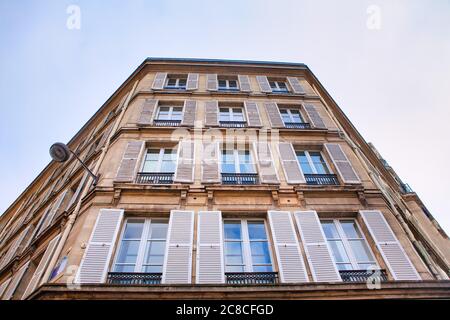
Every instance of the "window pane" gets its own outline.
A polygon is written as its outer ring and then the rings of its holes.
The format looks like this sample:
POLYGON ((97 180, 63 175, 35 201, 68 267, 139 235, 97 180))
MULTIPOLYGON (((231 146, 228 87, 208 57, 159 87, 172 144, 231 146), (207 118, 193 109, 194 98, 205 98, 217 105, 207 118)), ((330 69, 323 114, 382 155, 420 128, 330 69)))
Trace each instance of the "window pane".
POLYGON ((329 171, 322 156, 321 156, 320 152, 310 152, 310 156, 318 174, 328 174, 329 172, 329 171))
POLYGON ((348 221, 340 221, 342 227, 347 238, 362 238, 362 237, 356 225, 355 221, 350 221, 352 220, 348 221))
POLYGON ((353 270, 353 268, 351 264, 347 263, 343 264, 335 264, 337 265, 337 269, 340 270, 353 270))
POLYGON ((228 108, 220 108, 219 116, 219 120, 222 121, 230 121, 230 118, 231 116, 228 108))
POLYGON ((232 109, 233 113, 233 121, 244 121, 244 119, 243 110, 240 108, 234 108, 232 109))
POLYGON ((309 163, 305 154, 305 152, 301 151, 299 152, 297 152, 297 158, 299 162, 301 167, 304 174, 312 174, 313 172, 311 167, 309 163))
POLYGON ((321 221, 322 227, 324 232, 327 239, 340 239, 340 237, 336 228, 333 222, 331 221, 321 221))
POLYGON ((114 269, 114 272, 134 272, 135 265, 116 265, 114 269))
POLYGON ((226 266, 225 271, 226 272, 244 272, 244 267, 242 266, 226 266))
POLYGON ((155 222, 151 224, 151 230, 150 235, 151 239, 166 239, 168 224, 167 222, 155 222))
POLYGON ((222 150, 222 172, 225 173, 234 173, 235 171, 234 157, 233 150, 222 150))
POLYGON ((232 88, 237 88, 237 81, 235 80, 229 80, 229 87, 232 88))
POLYGON ((231 265, 238 265, 243 264, 243 259, 241 255, 227 255, 226 258, 226 264, 231 265))
POLYGON ((165 250, 165 246, 166 242, 164 241, 149 241, 147 244, 147 252, 146 256, 148 257, 154 255, 160 255, 164 256, 165 250))
POLYGON ((180 79, 179 82, 179 86, 185 86, 186 84, 186 79, 180 79))
POLYGON ((248 222, 248 228, 249 238, 250 240, 261 239, 267 239, 265 227, 264 222, 260 221, 262 222, 248 222))
POLYGON ((285 82, 278 82, 278 85, 280 89, 285 89, 286 87, 287 89, 286 84, 285 82))
POLYGON ((117 263, 129 263, 134 264, 136 261, 140 241, 122 241, 117 260, 117 263))
POLYGON ((271 265, 266 265, 268 266, 253 266, 253 271, 256 272, 272 272, 273 270, 271 265))
POLYGON ((158 161, 145 161, 142 171, 145 172, 157 172, 158 161))
POLYGON ((169 118, 169 114, 170 108, 168 107, 160 107, 159 113, 158 115, 158 119, 163 120, 168 120, 169 118))
POLYGON ((276 89, 277 87, 275 82, 274 81, 270 81, 269 83, 271 87, 271 88, 276 89))
POLYGON ((336 262, 349 262, 349 259, 346 253, 343 245, 341 241, 337 240, 339 241, 329 241, 329 244, 331 248, 332 252, 336 262))
POLYGON ((352 249, 352 251, 358 263, 359 262, 364 262, 373 261, 373 259, 366 244, 365 244, 364 240, 350 240, 349 242, 352 249))
POLYGON ((175 161, 169 160, 171 161, 163 161, 161 165, 161 172, 166 172, 171 173, 175 172, 175 168, 176 166, 175 161))
POLYGON ((254 264, 271 264, 270 257, 268 243, 266 242, 252 242, 250 243, 252 258, 252 260, 254 264))
POLYGON ((147 152, 146 157, 146 161, 149 160, 155 160, 157 161, 159 157, 160 150, 158 149, 148 149, 147 152))
POLYGON ((143 272, 150 273, 162 273, 163 266, 161 265, 159 266, 145 266, 143 272))
POLYGON ((225 251, 227 255, 242 255, 242 249, 241 242, 226 242, 225 245, 225 251))
POLYGON ((226 80, 218 80, 219 87, 226 87, 226 80))
POLYGON ((239 150, 238 153, 240 169, 241 174, 242 173, 253 173, 255 172, 251 154, 248 150, 239 150))
POLYGON ((127 221, 125 229, 123 238, 126 239, 140 239, 141 237, 144 222, 142 221, 138 221, 134 220, 136 221, 127 221))
POLYGON ((225 240, 226 239, 241 240, 241 226, 239 222, 225 222, 224 225, 225 240))
POLYGON ((293 122, 298 123, 302 123, 303 121, 299 112, 299 111, 294 109, 293 111, 291 108, 292 119, 293 117, 293 122))
POLYGON ((171 86, 177 85, 176 84, 176 78, 169 78, 168 81, 168 85, 171 86))
POLYGON ((182 113, 183 115, 182 109, 184 108, 180 107, 174 107, 173 110, 172 114, 172 118, 170 119, 175 120, 182 120, 182 113))

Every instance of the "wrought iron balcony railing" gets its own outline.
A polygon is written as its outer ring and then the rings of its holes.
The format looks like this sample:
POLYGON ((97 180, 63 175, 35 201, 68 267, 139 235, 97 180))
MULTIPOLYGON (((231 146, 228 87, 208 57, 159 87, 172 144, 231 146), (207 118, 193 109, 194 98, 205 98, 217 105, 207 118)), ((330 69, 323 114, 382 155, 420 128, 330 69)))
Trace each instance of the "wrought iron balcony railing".
POLYGON ((222 173, 222 182, 223 184, 232 185, 255 185, 259 183, 258 173, 222 173))
POLYGON ((181 122, 181 120, 168 120, 154 119, 153 123, 154 123, 155 126, 162 127, 176 127, 180 126, 181 122))
POLYGON ((241 272, 237 273, 225 273, 226 279, 227 284, 243 285, 254 284, 276 284, 279 282, 278 273, 276 272, 241 272))
POLYGON ((305 174, 306 183, 310 185, 339 185, 339 181, 336 175, 334 174, 305 174))
POLYGON ((379 270, 340 270, 339 272, 343 282, 367 282, 367 280, 372 280, 380 282, 384 282, 388 281, 386 271, 382 269, 377 269, 379 270))
POLYGON ((163 88, 165 89, 174 90, 186 90, 186 86, 179 86, 173 85, 175 86, 167 85, 163 88))
POLYGON ((285 128, 294 129, 311 129, 311 125, 308 123, 289 122, 284 122, 285 128))
POLYGON ((221 127, 232 128, 240 128, 248 126, 246 121, 219 121, 221 127))
POLYGON ((171 184, 173 183, 173 179, 174 173, 153 173, 139 172, 137 175, 136 179, 136 183, 143 184, 171 184))
POLYGON ((113 272, 108 273, 107 283, 111 284, 128 285, 155 285, 161 283, 162 273, 129 273, 113 272))

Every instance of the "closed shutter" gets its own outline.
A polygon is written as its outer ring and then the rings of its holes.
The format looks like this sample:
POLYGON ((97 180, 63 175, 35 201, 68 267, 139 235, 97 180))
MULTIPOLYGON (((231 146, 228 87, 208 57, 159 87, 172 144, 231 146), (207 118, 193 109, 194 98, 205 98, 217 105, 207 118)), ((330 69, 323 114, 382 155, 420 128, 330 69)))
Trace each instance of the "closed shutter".
POLYGON ((202 152, 202 182, 206 183, 221 182, 220 176, 219 163, 219 151, 218 142, 204 142, 202 152))
POLYGON ((75 282, 80 284, 91 283, 104 283, 106 279, 109 263, 120 227, 124 211, 123 209, 101 209, 97 218, 91 237, 78 271, 75 282))
POLYGON ((30 226, 29 226, 23 230, 17 237, 11 245, 6 253, 2 259, 0 266, 0 270, 10 262, 12 258, 14 258, 18 249, 20 245, 24 239, 30 228, 30 226))
POLYGON ((269 222, 272 234, 280 275, 281 282, 286 283, 308 282, 308 278, 303 259, 296 235, 290 212, 286 211, 268 211, 269 222))
POLYGON ((156 73, 152 86, 152 89, 160 90, 163 89, 166 81, 167 75, 167 73, 156 73))
POLYGON ((29 262, 28 262, 24 265, 12 276, 11 281, 2 298, 2 300, 10 300, 13 296, 21 280, 29 266, 29 262))
POLYGON ((264 104, 270 123, 272 128, 282 128, 284 127, 284 123, 281 117, 277 104, 273 102, 265 102, 264 104))
POLYGON ((184 104, 183 113, 183 118, 181 124, 185 126, 194 126, 195 122, 196 115, 197 103, 195 100, 185 100, 184 104))
POLYGON ((218 111, 219 113, 218 106, 218 101, 213 100, 215 101, 206 101, 205 104, 205 125, 208 126, 217 126, 218 124, 218 111))
POLYGON ((153 120, 154 114, 156 112, 156 108, 158 103, 158 100, 154 99, 145 99, 142 104, 141 108, 141 112, 137 123, 139 125, 151 125, 153 120))
POLYGON ((272 92, 272 90, 270 86, 269 82, 266 76, 256 76, 257 81, 260 88, 261 92, 270 93, 272 92))
POLYGON ((421 280, 420 276, 402 247, 383 215, 379 210, 361 210, 360 213, 371 235, 375 242, 377 247, 384 259, 392 275, 395 280, 421 280))
POLYGON ((171 210, 168 232, 168 242, 166 247, 166 251, 163 269, 162 283, 174 283, 178 284, 187 283, 191 283, 192 255, 193 230, 194 222, 194 211, 171 210))
POLYGON ((98 151, 104 146, 113 128, 113 123, 111 123, 104 132, 101 139, 98 144, 95 151, 97 152, 98 151))
POLYGON ((272 155, 270 148, 269 143, 265 142, 255 142, 254 147, 258 164, 260 179, 262 183, 279 184, 279 180, 276 171, 272 155))
POLYGON ((207 90, 212 91, 217 91, 218 89, 218 83, 217 74, 207 74, 207 90))
POLYGON ((334 164, 342 179, 346 183, 361 183, 361 181, 347 157, 343 151, 339 144, 326 143, 325 147, 328 153, 334 164))
POLYGON ((194 142, 190 140, 186 141, 181 141, 179 144, 177 160, 177 164, 174 181, 179 182, 186 182, 191 183, 193 182, 194 168, 194 142))
POLYGON ((11 278, 7 279, 0 285, 0 301, 3 295, 6 290, 6 289, 11 281, 11 278))
POLYGON ((196 283, 202 284, 207 283, 225 283, 224 270, 223 241, 223 235, 222 216, 220 211, 200 211, 198 214, 198 225, 197 232, 198 236, 197 245, 197 262, 196 283))
POLYGON ((322 118, 319 114, 315 106, 311 104, 305 104, 304 107, 307 114, 313 127, 315 128, 322 129, 327 129, 327 128, 322 118))
POLYGON ((250 80, 248 75, 238 75, 238 79, 240 88, 240 91, 246 92, 250 92, 252 91, 251 88, 250 80))
POLYGON ((59 234, 51 240, 48 244, 46 249, 33 275, 22 297, 22 301, 26 298, 37 288, 40 283, 41 277, 45 272, 54 250, 60 238, 60 234, 59 234))
POLYGON ((300 83, 297 77, 287 77, 287 79, 294 93, 299 94, 305 94, 305 91, 303 87, 300 83))
POLYGON ((294 213, 299 231, 313 278, 315 282, 338 282, 342 281, 326 239, 316 211, 298 211, 294 213))
POLYGON ((298 78, 299 81, 304 90, 307 95, 311 95, 315 96, 317 95, 310 84, 309 83, 306 79, 302 78, 298 78))
POLYGON ((196 90, 198 89, 198 85, 199 75, 198 73, 189 73, 188 75, 186 87, 186 90, 196 90))
POLYGON ((293 184, 304 183, 306 182, 300 166, 298 161, 293 147, 291 143, 279 143, 278 148, 279 146, 279 153, 281 162, 286 179, 288 183, 293 184))
POLYGON ((252 101, 245 101, 244 103, 245 109, 247 116, 248 126, 255 127, 260 127, 261 125, 261 121, 258 106, 256 102, 252 101))
POLYGON ((145 143, 142 141, 129 141, 125 151, 120 165, 116 177, 116 181, 125 182, 131 182, 134 180, 137 168, 139 158, 143 150, 145 143))

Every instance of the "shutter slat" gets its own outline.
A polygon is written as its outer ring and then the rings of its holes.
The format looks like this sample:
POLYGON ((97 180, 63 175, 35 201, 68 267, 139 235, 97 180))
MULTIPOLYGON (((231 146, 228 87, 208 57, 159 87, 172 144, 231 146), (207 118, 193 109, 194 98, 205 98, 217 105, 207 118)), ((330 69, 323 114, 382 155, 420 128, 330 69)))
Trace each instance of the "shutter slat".
POLYGON ((305 91, 303 87, 299 81, 297 77, 287 77, 287 79, 294 93, 299 94, 305 94, 305 91))
POLYGON ((245 109, 247 116, 248 126, 255 127, 260 127, 261 125, 261 120, 260 118, 258 106, 256 102, 252 101, 245 101, 244 103, 245 109))
POLYGON ((212 91, 217 91, 218 89, 218 81, 217 74, 207 74, 207 90, 212 91))
POLYGON ((12 258, 14 258, 20 245, 24 239, 30 228, 30 226, 29 226, 23 230, 16 238, 9 248, 7 252, 2 259, 0 266, 0 270, 1 269, 10 262, 12 258))
POLYGON ((181 124, 185 126, 194 126, 195 122, 196 115, 197 103, 195 100, 185 100, 184 104, 183 113, 183 118, 181 124))
POLYGON ((272 91, 271 87, 270 86, 269 82, 266 76, 256 76, 257 81, 260 88, 261 92, 267 93, 271 93, 272 91))
POLYGON ((116 181, 125 182, 130 182, 134 179, 136 172, 139 158, 141 154, 145 144, 143 141, 130 141, 127 145, 120 165, 116 177, 116 181))
POLYGON ((220 182, 219 157, 218 142, 204 142, 202 145, 202 182, 207 183, 220 182))
POLYGON ((308 116, 313 127, 320 129, 327 129, 327 128, 322 118, 318 112, 316 107, 314 105, 310 104, 306 104, 305 103, 304 108, 308 116))
POLYGON ((5 291, 4 296, 3 294, 2 300, 10 300, 13 296, 21 280, 25 273, 28 268, 30 262, 28 262, 20 268, 12 277, 8 287, 5 291))
POLYGON ((11 281, 11 278, 9 278, 5 280, 0 286, 0 301, 2 297, 8 286, 11 281))
POLYGON ((326 143, 325 147, 336 168, 342 179, 346 183, 361 183, 361 181, 353 167, 339 144, 326 143))
POLYGON ((154 114, 156 111, 158 100, 156 99, 145 99, 142 103, 141 107, 141 111, 137 123, 139 125, 151 125, 153 120, 154 114))
POLYGON ((248 75, 238 75, 238 79, 240 88, 240 91, 246 92, 250 92, 252 91, 251 88, 250 79, 248 75))
POLYGON ((272 128, 282 128, 284 127, 284 123, 281 117, 277 104, 273 102, 265 102, 264 104, 270 123, 272 128))
POLYGON ((187 79, 186 90, 196 90, 198 89, 198 85, 199 75, 198 73, 189 73, 187 79))
POLYGON ((280 158, 283 169, 287 182, 293 184, 304 183, 306 182, 292 145, 291 143, 280 143, 278 144, 280 158))
POLYGON ((190 141, 181 141, 179 145, 177 161, 177 166, 175 174, 175 182, 183 182, 192 183, 194 178, 194 142, 189 140, 190 141))
POLYGON ((156 73, 152 86, 152 89, 157 90, 159 90, 163 89, 166 81, 167 73, 156 73))
POLYGON ((208 126, 217 126, 218 124, 218 101, 213 100, 215 101, 206 101, 205 104, 205 125, 208 126))
POLYGON ((256 142, 254 145, 255 152, 259 167, 259 173, 261 182, 264 183, 279 184, 279 180, 277 174, 273 160, 273 159, 269 144, 266 142, 256 142))

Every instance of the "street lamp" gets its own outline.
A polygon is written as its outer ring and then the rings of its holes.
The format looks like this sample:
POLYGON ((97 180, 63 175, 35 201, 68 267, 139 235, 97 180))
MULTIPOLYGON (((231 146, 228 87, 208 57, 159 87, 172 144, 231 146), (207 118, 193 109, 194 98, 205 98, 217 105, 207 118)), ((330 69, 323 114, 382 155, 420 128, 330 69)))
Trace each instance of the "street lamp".
POLYGON ((64 162, 70 159, 70 155, 72 154, 81 164, 85 170, 87 170, 89 174, 94 178, 93 182, 94 186, 98 183, 98 178, 84 163, 72 150, 70 150, 68 146, 63 143, 59 142, 58 142, 56 143, 55 143, 51 146, 49 151, 50 155, 54 161, 59 162, 64 162))

